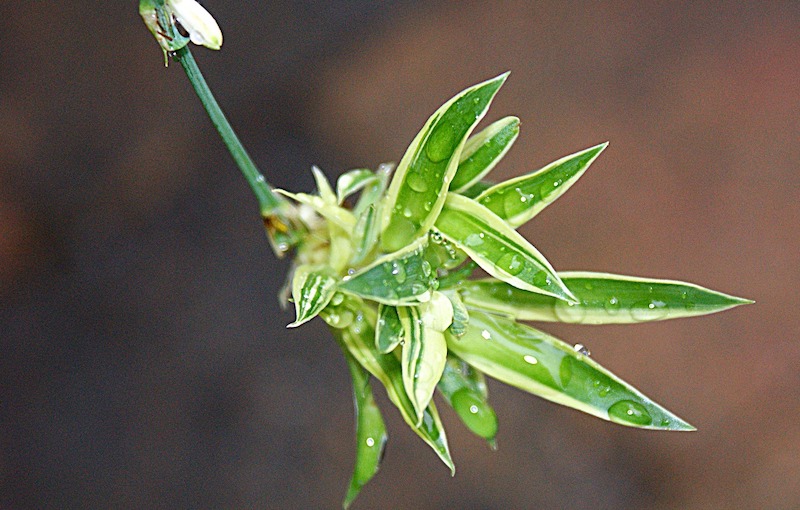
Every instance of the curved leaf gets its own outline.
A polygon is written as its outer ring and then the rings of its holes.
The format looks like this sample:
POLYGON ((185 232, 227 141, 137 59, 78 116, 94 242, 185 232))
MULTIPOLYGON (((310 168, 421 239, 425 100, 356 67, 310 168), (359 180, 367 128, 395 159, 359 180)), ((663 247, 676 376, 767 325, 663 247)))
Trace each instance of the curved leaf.
POLYGON ((444 429, 433 401, 424 411, 422 422, 418 425, 415 411, 404 389, 400 362, 391 354, 382 354, 376 351, 374 345, 374 329, 372 325, 376 321, 375 311, 361 304, 361 308, 343 311, 326 309, 322 315, 332 325, 331 330, 337 339, 364 368, 384 385, 390 400, 398 409, 405 421, 419 437, 428 444, 454 474, 455 469, 450 453, 444 429), (353 316, 352 321, 343 328, 339 320, 331 320, 330 313, 341 317, 346 311, 353 316))
POLYGON ((351 212, 332 203, 327 202, 322 198, 318 196, 301 193, 293 193, 279 189, 273 190, 279 194, 290 198, 301 204, 309 206, 322 217, 335 224, 347 231, 352 231, 356 223, 355 218, 351 212))
POLYGON ((336 186, 336 196, 338 204, 342 204, 346 198, 371 184, 376 183, 379 178, 375 173, 367 169, 354 169, 343 174, 338 178, 336 186))
POLYGON ((519 134, 519 119, 515 117, 506 117, 492 124, 477 134, 468 139, 462 151, 457 171, 450 185, 450 191, 461 192, 468 189, 487 175, 506 154, 516 140, 519 134))
POLYGON ((543 332, 517 323, 510 319, 473 311, 467 333, 461 338, 448 337, 448 348, 465 361, 489 376, 546 399, 619 424, 640 428, 687 431, 694 430, 692 426, 665 409, 582 353, 575 351, 573 347, 543 332))
POLYGON ((477 435, 487 440, 492 448, 496 448, 494 440, 498 429, 497 415, 488 403, 488 392, 484 377, 482 373, 462 360, 451 354, 448 358, 440 381, 437 388, 446 400, 456 412, 467 428, 477 435))
POLYGON ((507 73, 464 90, 439 108, 429 119, 409 147, 400 162, 390 185, 382 214, 382 230, 381 245, 384 252, 392 252, 404 247, 419 237, 427 234, 443 204, 449 184, 457 169, 461 151, 467 138, 475 126, 484 116, 494 96, 507 77, 507 73))
POLYGON ((435 279, 430 264, 424 259, 424 247, 428 240, 425 236, 404 249, 380 258, 370 265, 351 275, 345 276, 339 286, 340 291, 346 292, 384 304, 395 305, 412 304, 428 301, 435 279))
POLYGON ((350 371, 353 385, 354 408, 356 417, 356 456, 354 469, 347 494, 343 502, 343 506, 346 510, 357 497, 363 487, 372 479, 379 469, 388 436, 380 411, 374 399, 368 373, 352 356, 347 350, 343 349, 344 354, 350 371))
POLYGON ((567 301, 577 301, 541 253, 519 234, 489 210, 472 200, 456 194, 450 194, 434 226, 445 238, 455 244, 489 274, 514 286, 528 291, 546 294, 567 301))
POLYGON ((378 352, 386 354, 394 350, 403 341, 404 335, 404 330, 398 314, 397 308, 393 306, 380 304, 378 308, 378 317, 376 327, 375 345, 378 352))
POLYGON ((286 327, 292 328, 299 326, 315 317, 326 307, 335 293, 337 280, 332 275, 329 267, 302 265, 295 269, 292 281, 292 296, 296 311, 296 320, 286 327))
MULTIPOLYGON (((428 319, 423 319, 422 307, 427 305, 421 305, 420 307, 412 306, 397 307, 397 313, 403 328, 403 337, 401 357, 402 378, 405 390, 415 410, 418 425, 422 420, 425 410, 430 402, 443 370, 447 353, 447 346, 443 333, 427 326, 428 319)), ((449 314, 452 320, 452 307, 449 314)), ((444 298, 448 305, 449 301, 444 298)))
POLYGON ((464 282, 462 289, 463 300, 470 306, 507 315, 520 320, 551 321, 586 324, 617 324, 653 321, 709 314, 752 302, 748 300, 713 291, 690 283, 667 280, 641 278, 604 273, 582 272, 560 272, 559 276, 580 302, 573 305, 551 297, 520 290, 502 282, 491 279, 464 282))
POLYGON ((592 163, 607 146, 607 142, 560 159, 535 172, 502 182, 482 192, 476 200, 502 218, 511 226, 516 228, 528 221, 564 193, 579 179, 592 163))

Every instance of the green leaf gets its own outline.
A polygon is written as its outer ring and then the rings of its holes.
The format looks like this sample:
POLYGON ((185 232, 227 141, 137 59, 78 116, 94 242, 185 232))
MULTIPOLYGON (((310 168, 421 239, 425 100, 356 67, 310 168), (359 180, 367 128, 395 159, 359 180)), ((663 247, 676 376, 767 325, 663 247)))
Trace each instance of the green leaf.
POLYGON ((379 353, 386 354, 392 351, 403 341, 404 335, 404 330, 399 318, 397 308, 393 306, 380 304, 378 308, 378 319, 376 325, 375 347, 379 353))
POLYGON ((354 169, 342 174, 337 181, 336 194, 338 204, 342 204, 346 198, 371 184, 377 183, 379 179, 372 170, 364 169, 354 169))
POLYGON ((469 320, 469 312, 462 299, 460 293, 453 289, 446 289, 441 292, 450 300, 453 311, 453 319, 452 323, 448 329, 449 333, 457 337, 461 336, 465 333, 469 320))
POLYGON ((511 226, 516 228, 528 221, 569 189, 583 174, 603 150, 607 147, 608 143, 604 143, 560 159, 535 172, 502 182, 482 192, 476 200, 504 220, 511 226))
POLYGON ((435 112, 412 142, 400 162, 390 185, 382 213, 382 230, 381 245, 384 252, 393 252, 407 245, 419 237, 427 234, 443 204, 449 184, 457 169, 462 148, 468 136, 485 114, 494 96, 507 77, 507 73, 464 90, 446 103, 435 112))
MULTIPOLYGON (((369 207, 374 205, 378 211, 381 199, 389 183, 389 179, 393 172, 394 168, 393 164, 381 164, 375 174, 377 180, 366 185, 361 194, 353 210, 353 214, 357 217, 361 215, 369 207)), ((377 223, 380 225, 380 221, 377 223)))
POLYGON ((424 258, 424 248, 427 241, 427 237, 420 239, 404 249, 380 258, 370 265, 351 275, 345 276, 339 286, 341 291, 389 305, 405 305, 424 302, 430 299, 430 295, 435 279, 430 265, 424 258))
POLYGON ((293 193, 279 189, 274 189, 275 192, 290 198, 301 204, 307 205, 324 218, 340 227, 348 232, 352 232, 356 222, 355 218, 351 212, 332 203, 326 202, 322 197, 301 193, 293 193))
POLYGON ((322 310, 326 307, 335 293, 337 280, 332 276, 330 268, 319 266, 301 265, 295 269, 292 284, 292 295, 296 311, 296 320, 287 326, 291 328, 299 326, 315 317, 322 310))
POLYGON ((454 192, 461 192, 469 188, 478 182, 493 169, 504 156, 516 140, 519 134, 519 119, 515 117, 506 117, 492 124, 479 133, 468 139, 461 154, 460 161, 457 171, 450 185, 450 190, 454 192))
POLYGON ((331 330, 337 339, 364 368, 384 385, 390 400, 398 409, 405 421, 419 437, 428 444, 454 474, 455 468, 451 458, 444 429, 435 406, 432 400, 424 413, 422 421, 418 427, 416 413, 404 389, 400 361, 392 354, 382 354, 376 351, 374 345, 374 329, 372 325, 376 321, 375 311, 362 304, 358 309, 343 311, 326 309, 322 315, 327 321, 332 313, 340 317, 347 312, 355 317, 346 327, 340 328, 339 320, 333 321, 331 330))
POLYGON ((443 332, 452 323, 453 311, 449 300, 440 293, 435 292, 430 302, 417 306, 403 306, 396 309, 403 331, 401 363, 404 388, 416 412, 418 423, 422 421, 424 412, 429 404, 441 376, 447 356, 447 347, 443 332))
POLYGON ((463 337, 456 339, 448 336, 448 348, 465 361, 489 376, 551 401, 624 425, 641 428, 669 430, 695 430, 692 426, 665 409, 573 347, 547 334, 505 318, 472 311, 468 331, 463 337))
POLYGON ((559 276, 580 302, 572 305, 553 298, 520 290, 504 283, 489 279, 465 282, 462 291, 464 300, 469 306, 507 315, 520 320, 551 321, 586 324, 619 324, 661 320, 710 314, 753 302, 683 282, 641 278, 603 273, 581 272, 560 272, 559 276))
POLYGON ((467 253, 470 258, 489 274, 514 286, 528 291, 546 294, 567 301, 576 301, 570 290, 566 287, 547 260, 526 240, 493 213, 474 201, 456 194, 449 194, 446 202, 434 226, 445 238, 467 253))
POLYGON ((377 219, 376 205, 374 204, 368 207, 359 217, 353 233, 352 232, 354 249, 353 254, 350 260, 350 264, 354 266, 358 266, 373 252, 376 247, 379 233, 379 223, 377 219))
POLYGON ((338 205, 337 201, 337 197, 332 188, 327 178, 320 168, 316 166, 312 166, 312 173, 317 186, 318 194, 327 204, 338 205))
POLYGON ((488 402, 488 392, 484 377, 482 373, 462 360, 451 354, 448 358, 445 368, 438 386, 439 391, 454 410, 468 429, 478 436, 487 440, 492 448, 495 448, 495 439, 498 428, 497 416, 488 402))
POLYGON ((386 443, 388 439, 386 428, 379 409, 375 401, 369 379, 369 373, 357 362, 347 350, 343 349, 350 372, 353 384, 354 406, 356 418, 356 455, 355 464, 348 491, 342 505, 346 510, 357 497, 361 490, 374 476, 378 472, 386 443))

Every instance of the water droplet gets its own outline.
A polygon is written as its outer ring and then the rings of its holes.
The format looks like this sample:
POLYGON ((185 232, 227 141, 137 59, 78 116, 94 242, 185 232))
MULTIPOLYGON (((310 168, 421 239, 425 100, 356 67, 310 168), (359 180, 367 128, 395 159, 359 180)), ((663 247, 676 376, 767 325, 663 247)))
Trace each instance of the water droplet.
POLYGON ((423 260, 421 264, 421 268, 424 276, 428 277, 432 274, 432 269, 431 265, 427 260, 423 260))
POLYGON ((472 414, 477 414, 479 410, 477 406, 478 405, 471 405, 469 408, 469 412, 472 414))
POLYGON ((534 195, 524 192, 521 188, 516 188, 513 190, 509 190, 505 192, 502 198, 503 202, 503 209, 509 218, 518 214, 529 207, 534 198, 534 195))
POLYGON ((443 236, 438 232, 432 231, 430 234, 430 240, 435 244, 442 244, 444 241, 443 236))
POLYGON ((437 163, 450 157, 453 153, 455 146, 456 138, 456 134, 450 125, 443 123, 436 127, 427 140, 426 153, 431 162, 437 163))
POLYGON ((465 247, 477 247, 483 244, 483 239, 478 233, 474 233, 467 236, 463 243, 465 247))
POLYGON ((538 364, 538 362, 537 358, 531 355, 525 355, 523 358, 524 361, 532 365, 534 365, 538 364))
POLYGON ((665 302, 653 300, 651 301, 646 301, 638 302, 631 306, 630 313, 633 320, 640 321, 649 321, 663 319, 668 315, 669 310, 665 302))
POLYGON ((372 447, 375 445, 375 441, 374 438, 370 437, 367 437, 365 443, 366 441, 366 445, 371 448, 372 447))
POLYGON ((405 218, 410 218, 412 215, 413 214, 410 208, 406 207, 403 211, 403 213, 402 213, 405 218))
POLYGON ((645 426, 652 423, 652 418, 644 406, 636 402, 629 400, 620 400, 609 407, 608 411, 609 417, 612 421, 619 423, 645 426))
POLYGON ((497 260, 496 264, 499 269, 513 276, 514 276, 522 272, 525 266, 523 257, 516 253, 507 253, 497 260))
POLYGON ((333 296, 331 300, 331 305, 336 306, 340 305, 343 301, 344 300, 344 296, 341 292, 336 292, 333 296))
POLYGON ((590 356, 591 354, 590 350, 584 345, 580 343, 576 343, 573 347, 574 350, 581 355, 590 356))
POLYGON ((405 269, 401 263, 397 261, 393 261, 391 265, 391 273, 394 277, 398 284, 403 284, 406 280, 406 273, 405 269))
POLYGON ((428 191, 428 183, 425 177, 421 174, 417 172, 412 172, 408 174, 406 182, 411 189, 417 192, 422 193, 428 191))
POLYGON ((580 323, 584 321, 587 313, 586 308, 580 305, 578 305, 561 300, 556 300, 553 305, 554 312, 556 316, 561 322, 570 323, 580 323))
POLYGON ((619 313, 621 305, 617 297, 610 297, 604 302, 604 307, 606 311, 609 315, 615 315, 619 313))
POLYGON ((535 286, 542 288, 546 288, 550 286, 552 282, 549 277, 545 271, 538 271, 533 277, 533 282, 535 286))
POLYGON ((491 334, 488 330, 484 330, 481 332, 481 336, 486 340, 490 340, 491 338, 491 334))
POLYGON ((465 388, 455 391, 451 399, 452 406, 467 427, 473 432, 479 436, 491 440, 497 434, 497 418, 492 409, 480 396, 465 388))

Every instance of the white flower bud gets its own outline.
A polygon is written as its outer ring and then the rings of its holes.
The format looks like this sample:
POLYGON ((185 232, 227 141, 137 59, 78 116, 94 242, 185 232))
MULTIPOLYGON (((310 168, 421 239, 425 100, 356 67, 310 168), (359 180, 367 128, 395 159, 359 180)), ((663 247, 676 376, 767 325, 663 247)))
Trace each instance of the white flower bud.
POLYGON ((198 45, 202 45, 208 48, 216 50, 220 49, 223 39, 221 31, 217 23, 210 13, 195 0, 168 0, 164 3, 172 12, 174 16, 188 32, 192 42, 198 45))

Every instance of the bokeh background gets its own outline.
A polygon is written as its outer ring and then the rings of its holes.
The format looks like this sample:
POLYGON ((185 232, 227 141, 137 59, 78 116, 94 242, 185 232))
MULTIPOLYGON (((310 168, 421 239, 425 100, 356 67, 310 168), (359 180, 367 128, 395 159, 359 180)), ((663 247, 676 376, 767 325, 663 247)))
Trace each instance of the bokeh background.
MULTIPOLYGON (((454 479, 379 394, 391 434, 385 462, 354 508, 426 509, 605 508, 696 509, 800 509, 800 353, 797 294, 800 284, 799 199, 800 5, 796 0, 757 2, 310 1, 232 2, 205 0, 226 34, 222 52, 194 51, 212 87, 251 153, 273 185, 309 192, 312 163, 332 174, 397 159, 430 113, 460 89, 511 69, 486 121, 513 114, 522 118, 522 135, 497 172, 500 178, 530 171, 567 154, 610 139, 610 147, 571 191, 522 230, 557 268, 596 270, 681 279, 757 300, 757 304, 714 316, 626 327, 547 326, 548 332, 589 346, 596 359, 699 428, 696 433, 658 433, 617 427, 495 383, 489 386, 501 423, 497 453, 466 431, 452 413, 443 413, 458 471, 454 479)), ((338 508, 350 477, 354 444, 350 384, 344 361, 320 320, 286 331, 293 314, 279 308, 276 296, 288 264, 272 257, 252 198, 177 65, 164 69, 159 50, 138 17, 136 2, 0 2, 0 508, 338 508)))

